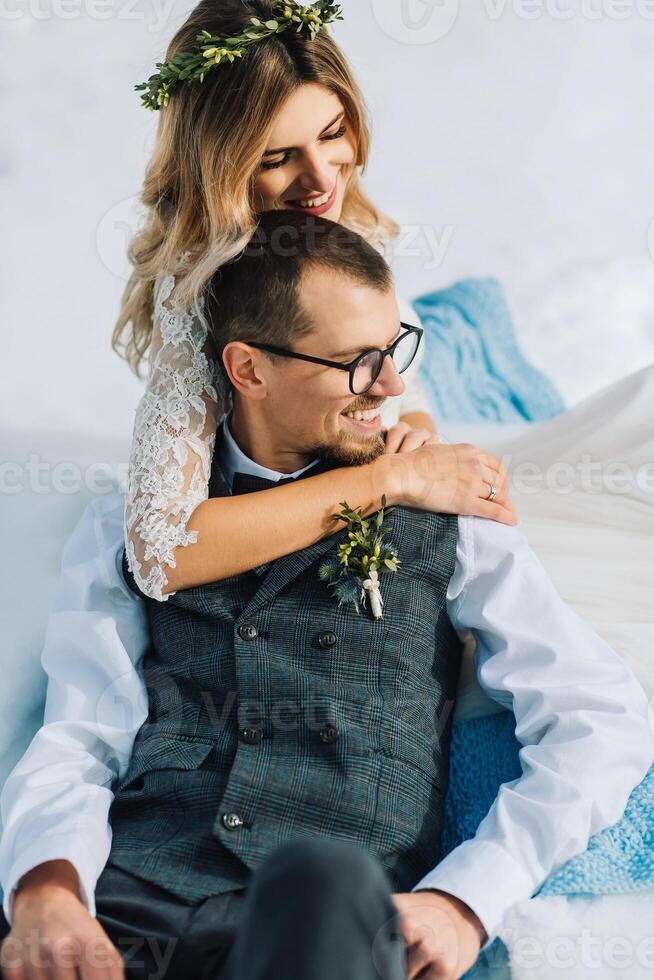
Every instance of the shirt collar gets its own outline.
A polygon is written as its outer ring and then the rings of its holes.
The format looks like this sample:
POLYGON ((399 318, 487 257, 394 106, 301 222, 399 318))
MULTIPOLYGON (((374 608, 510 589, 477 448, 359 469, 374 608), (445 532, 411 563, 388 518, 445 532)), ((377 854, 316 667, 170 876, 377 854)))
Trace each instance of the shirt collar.
POLYGON ((318 458, 313 461, 306 466, 292 473, 283 473, 270 469, 255 462, 244 453, 238 445, 232 433, 230 424, 231 416, 231 411, 223 420, 222 424, 223 438, 220 442, 220 462, 225 476, 231 489, 235 472, 258 476, 276 482, 283 478, 296 478, 319 462, 318 458))

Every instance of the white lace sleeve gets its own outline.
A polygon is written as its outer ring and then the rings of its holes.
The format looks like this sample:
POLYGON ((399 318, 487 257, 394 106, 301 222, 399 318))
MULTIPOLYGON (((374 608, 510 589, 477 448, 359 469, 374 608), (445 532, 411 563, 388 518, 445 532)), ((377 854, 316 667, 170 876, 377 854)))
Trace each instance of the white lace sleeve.
POLYGON ((149 359, 150 372, 145 391, 137 407, 128 472, 125 508, 125 535, 128 564, 136 583, 143 593, 160 601, 166 601, 175 592, 162 593, 168 581, 166 569, 175 566, 175 548, 197 542, 197 531, 187 531, 187 524, 195 508, 208 497, 208 485, 217 425, 222 406, 216 386, 216 365, 201 300, 188 311, 181 309, 174 297, 175 277, 167 276, 155 284, 155 308, 153 318, 153 336, 149 359))

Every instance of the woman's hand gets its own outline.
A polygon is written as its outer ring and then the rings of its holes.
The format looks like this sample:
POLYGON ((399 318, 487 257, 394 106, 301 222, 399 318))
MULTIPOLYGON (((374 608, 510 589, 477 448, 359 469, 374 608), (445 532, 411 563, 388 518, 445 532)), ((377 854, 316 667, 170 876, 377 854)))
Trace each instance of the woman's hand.
POLYGON ((413 428, 405 422, 400 421, 394 426, 389 429, 383 428, 386 433, 386 453, 410 452, 418 448, 428 441, 433 440, 439 442, 438 436, 433 431, 423 428, 413 428))
POLYGON ((514 506, 509 497, 510 486, 508 476, 500 459, 471 444, 442 444, 437 435, 427 429, 412 429, 405 423, 401 422, 387 431, 385 456, 391 468, 393 478, 392 483, 396 490, 391 496, 396 503, 431 511, 486 518, 514 526, 518 521, 514 506), (493 500, 489 499, 491 486, 495 487, 496 493, 493 500))

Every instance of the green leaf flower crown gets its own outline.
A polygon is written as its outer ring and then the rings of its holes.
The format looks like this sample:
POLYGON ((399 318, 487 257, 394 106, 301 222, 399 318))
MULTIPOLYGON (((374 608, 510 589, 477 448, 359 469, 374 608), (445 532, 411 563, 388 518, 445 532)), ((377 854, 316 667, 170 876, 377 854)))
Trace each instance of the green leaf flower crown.
POLYGON ((265 21, 250 17, 250 27, 234 37, 213 36, 205 30, 196 37, 200 45, 195 51, 177 52, 170 61, 156 64, 159 71, 151 76, 147 81, 135 86, 135 90, 143 92, 141 99, 144 106, 151 110, 157 110, 168 105, 171 95, 180 83, 188 81, 198 81, 202 83, 207 73, 224 63, 233 63, 236 58, 241 58, 249 46, 274 34, 280 34, 294 27, 297 33, 308 28, 312 41, 318 32, 329 23, 343 19, 341 6, 331 0, 317 0, 311 5, 298 5, 292 0, 279 0, 274 9, 276 18, 265 21))

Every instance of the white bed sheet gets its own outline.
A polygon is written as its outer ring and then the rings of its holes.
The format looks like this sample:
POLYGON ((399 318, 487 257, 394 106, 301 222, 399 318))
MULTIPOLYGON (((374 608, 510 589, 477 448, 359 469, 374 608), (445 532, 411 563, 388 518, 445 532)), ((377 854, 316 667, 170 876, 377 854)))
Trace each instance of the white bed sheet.
MULTIPOLYGON (((512 479, 513 495, 522 529, 561 595, 631 666, 650 697, 654 698, 654 475, 654 367, 649 367, 614 384, 549 422, 532 425, 442 425, 442 432, 449 440, 473 442, 502 457, 512 479)), ((460 687, 456 722, 489 713, 496 709, 475 683, 468 655, 460 687)))

